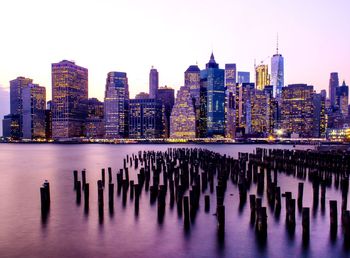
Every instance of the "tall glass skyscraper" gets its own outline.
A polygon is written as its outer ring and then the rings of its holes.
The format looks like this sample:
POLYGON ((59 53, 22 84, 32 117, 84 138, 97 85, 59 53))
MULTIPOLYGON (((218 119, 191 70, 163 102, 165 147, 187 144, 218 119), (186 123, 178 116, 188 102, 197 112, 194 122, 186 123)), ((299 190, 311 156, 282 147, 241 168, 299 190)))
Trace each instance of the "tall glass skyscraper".
POLYGON ((19 135, 17 136, 21 137, 23 136, 23 132, 22 128, 23 124, 23 101, 22 90, 30 84, 32 84, 33 80, 29 78, 22 77, 18 77, 15 79, 10 81, 10 111, 11 115, 19 116, 18 117, 18 121, 19 129, 18 127, 19 135))
POLYGON ((206 137, 225 136, 225 69, 219 69, 219 65, 216 63, 213 53, 212 53, 209 61, 206 65, 206 69, 201 71, 201 83, 207 84, 206 85, 206 134, 201 137, 206 137))
POLYGON ((88 69, 82 67, 77 65, 71 61, 64 60, 60 62, 52 64, 52 135, 54 140, 55 139, 77 137, 83 136, 83 126, 86 110, 84 110, 82 102, 88 100, 88 69))
POLYGON ((236 64, 226 64, 225 67, 225 83, 226 91, 225 110, 226 114, 225 125, 225 137, 228 138, 234 138, 235 136, 235 102, 236 80, 236 75, 237 71, 236 68, 236 64))
POLYGON ((278 47, 277 49, 277 53, 272 56, 271 61, 271 84, 273 87, 273 97, 280 101, 282 92, 282 89, 284 85, 284 59, 281 54, 278 53, 278 47))
POLYGON ((329 87, 329 95, 331 107, 334 107, 336 104, 336 92, 337 88, 339 85, 339 80, 338 73, 336 72, 334 72, 330 74, 329 87))
POLYGON ((248 72, 238 71, 237 76, 237 83, 241 84, 242 83, 250 83, 250 72, 248 72))
POLYGON ((342 84, 342 85, 336 88, 336 104, 338 108, 339 106, 340 113, 345 117, 349 116, 348 115, 349 96, 349 89, 344 80, 342 84))
POLYGON ((22 89, 23 113, 23 139, 45 139, 46 137, 45 119, 46 101, 46 91, 45 87, 42 87, 37 84, 30 84, 22 89))
POLYGON ((121 138, 128 138, 128 108, 129 94, 128 81, 127 74, 123 72, 110 72, 107 77, 106 84, 104 106, 105 128, 105 134, 106 138, 112 139, 121 138))
POLYGON ((157 69, 153 68, 153 65, 150 71, 149 78, 149 98, 154 99, 158 98, 157 97, 158 90, 159 84, 159 75, 157 69))
POLYGON ((189 88, 190 92, 190 93, 194 107, 196 116, 196 127, 197 133, 196 131, 196 136, 199 136, 199 132, 200 110, 200 86, 201 88, 200 81, 200 70, 198 66, 196 65, 190 65, 184 74, 184 85, 189 88))

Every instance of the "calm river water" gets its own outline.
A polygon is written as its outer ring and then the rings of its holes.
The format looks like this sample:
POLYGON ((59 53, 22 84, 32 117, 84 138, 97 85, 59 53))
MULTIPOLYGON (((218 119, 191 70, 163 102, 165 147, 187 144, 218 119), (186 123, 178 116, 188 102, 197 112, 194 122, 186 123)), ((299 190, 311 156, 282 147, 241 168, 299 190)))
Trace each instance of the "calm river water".
MULTIPOLYGON (((128 154, 136 153, 140 150, 151 150, 164 151, 170 147, 196 147, 205 148, 237 158, 239 152, 252 152, 256 147, 293 148, 292 145, 133 145, 97 145, 13 144, 0 144, 0 257, 177 257, 344 257, 350 255, 343 247, 343 240, 340 223, 336 241, 331 241, 329 231, 329 199, 338 199, 338 214, 340 222, 340 207, 341 193, 335 189, 327 189, 326 208, 323 213, 319 208, 311 211, 310 242, 308 247, 302 246, 301 227, 301 215, 297 210, 295 234, 290 235, 286 229, 284 203, 283 199, 280 219, 276 219, 268 208, 268 236, 266 244, 260 244, 256 239, 254 228, 250 226, 250 214, 249 201, 240 211, 237 187, 229 182, 225 200, 226 212, 226 229, 224 241, 217 238, 217 225, 214 208, 215 204, 215 193, 211 195, 211 213, 205 213, 203 195, 200 201, 201 206, 195 222, 188 233, 184 231, 182 219, 177 216, 176 205, 172 208, 167 203, 164 221, 160 224, 157 219, 157 205, 150 205, 149 192, 142 191, 139 213, 135 216, 133 203, 128 196, 127 204, 123 206, 121 196, 115 196, 114 214, 109 213, 107 195, 104 195, 105 203, 103 222, 99 220, 97 204, 97 187, 96 182, 101 176, 101 168, 113 167, 113 180, 115 184, 115 172, 123 167, 123 158, 128 154), (88 213, 84 213, 84 204, 77 205, 73 188, 73 173, 75 169, 80 171, 85 168, 87 172, 87 180, 90 184, 90 208, 88 213), (45 179, 49 180, 51 189, 51 207, 47 220, 43 221, 41 217, 39 189, 45 179)), ((279 181, 282 191, 291 191, 296 198, 298 179, 281 175, 279 181)), ((304 205, 312 208, 312 188, 310 183, 306 180, 304 192, 304 205)), ((252 185, 249 193, 256 193, 256 186, 252 185)), ((263 197, 263 205, 266 206, 266 193, 263 197)), ((305 150, 311 146, 297 146, 305 150)), ((130 176, 135 179, 135 175, 130 171, 130 176)))

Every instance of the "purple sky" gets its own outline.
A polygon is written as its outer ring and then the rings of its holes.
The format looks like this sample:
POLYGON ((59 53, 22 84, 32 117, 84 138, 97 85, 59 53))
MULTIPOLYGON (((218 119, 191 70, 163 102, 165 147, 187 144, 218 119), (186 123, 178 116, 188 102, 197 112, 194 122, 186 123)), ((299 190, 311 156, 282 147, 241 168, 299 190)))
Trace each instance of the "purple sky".
POLYGON ((349 20, 350 0, 295 0, 291 1, 273 0, 210 0, 179 0, 175 1, 153 0, 73 0, 50 1, 44 0, 12 0, 2 2, 0 10, 1 43, 0 48, 0 85, 7 88, 10 80, 19 76, 25 76, 33 78, 35 82, 47 87, 47 99, 51 99, 51 63, 64 59, 75 60, 77 64, 89 68, 89 95, 103 99, 106 74, 110 71, 123 71, 128 73, 131 96, 141 91, 148 91, 148 74, 152 64, 158 69, 160 76, 160 84, 171 86, 178 90, 183 83, 183 73, 189 65, 197 63, 203 69, 213 48, 217 63, 223 68, 225 63, 236 62, 238 70, 253 71, 255 58, 258 64, 262 60, 270 64, 270 57, 275 53, 277 32, 279 34, 280 50, 285 59, 285 84, 302 82, 314 85, 317 90, 328 88, 329 73, 335 71, 339 72, 340 78, 350 82, 350 33, 349 20))

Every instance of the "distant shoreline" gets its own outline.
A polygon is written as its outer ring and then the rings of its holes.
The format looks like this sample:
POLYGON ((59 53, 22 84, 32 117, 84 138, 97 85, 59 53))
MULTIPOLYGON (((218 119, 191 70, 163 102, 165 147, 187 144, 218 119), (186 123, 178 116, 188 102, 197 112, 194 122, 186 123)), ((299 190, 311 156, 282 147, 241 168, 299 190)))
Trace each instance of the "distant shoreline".
POLYGON ((126 145, 130 144, 137 145, 137 144, 144 145, 200 145, 255 145, 259 144, 264 145, 306 145, 315 146, 319 145, 328 146, 335 145, 346 146, 350 146, 350 143, 334 142, 312 142, 304 141, 306 142, 298 141, 283 141, 276 142, 256 141, 252 142, 252 141, 246 142, 248 141, 226 142, 212 142, 214 141, 204 142, 195 141, 179 142, 147 141, 144 140, 140 141, 129 141, 125 141, 115 142, 89 142, 81 141, 83 142, 75 141, 66 141, 58 142, 60 141, 49 142, 45 141, 41 142, 33 141, 12 141, 14 142, 1 141, 0 144, 41 144, 68 145, 75 144, 73 145, 82 144, 91 144, 114 145, 126 145))

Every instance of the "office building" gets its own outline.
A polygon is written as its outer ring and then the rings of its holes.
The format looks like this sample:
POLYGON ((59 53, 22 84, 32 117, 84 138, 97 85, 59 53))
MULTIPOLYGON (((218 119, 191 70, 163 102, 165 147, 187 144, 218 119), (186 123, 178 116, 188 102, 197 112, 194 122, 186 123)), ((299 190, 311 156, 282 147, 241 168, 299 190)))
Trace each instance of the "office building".
POLYGON ((164 136, 167 138, 171 137, 170 136, 170 120, 171 112, 175 102, 175 96, 174 89, 170 88, 171 87, 163 86, 165 87, 160 87, 158 90, 158 99, 162 102, 164 113, 163 111, 164 119, 164 136))
POLYGON ((42 140, 46 139, 45 126, 45 121, 46 99, 46 91, 45 87, 42 87, 37 84, 30 84, 23 88, 22 91, 23 115, 23 138, 32 140, 36 139, 40 139, 42 140))
POLYGON ((150 139, 163 138, 163 111, 162 101, 155 99, 131 99, 129 102, 129 138, 136 139, 150 139))
POLYGON ((345 81, 343 81, 342 85, 336 88, 336 105, 339 109, 341 114, 345 117, 347 117, 349 113, 348 114, 349 96, 349 88, 345 83, 345 81))
POLYGON ((251 133, 251 113, 252 109, 251 102, 252 96, 254 95, 255 85, 254 83, 240 83, 242 84, 237 84, 236 88, 235 101, 235 107, 236 115, 235 113, 236 129, 236 137, 241 137, 247 134, 251 133))
POLYGON ((246 83, 250 83, 250 72, 248 72, 238 71, 237 76, 237 83, 239 84, 246 83))
POLYGON ((2 121, 3 131, 3 137, 12 140, 19 140, 21 139, 20 122, 20 115, 18 114, 7 114, 9 115, 5 115, 2 121))
POLYGON ((154 99, 158 98, 157 97, 158 90, 159 86, 159 75, 157 69, 153 68, 153 65, 150 71, 149 78, 149 98, 154 99))
POLYGON ((330 74, 329 87, 329 96, 331 107, 334 107, 336 104, 336 90, 338 86, 339 88, 339 80, 338 73, 336 72, 334 72, 330 74))
POLYGON ((53 139, 57 140, 66 138, 81 137, 83 136, 83 128, 86 115, 86 110, 84 110, 82 102, 88 99, 88 69, 77 65, 71 61, 64 60, 60 62, 52 64, 52 133, 53 139))
POLYGON ((200 100, 200 86, 201 88, 200 81, 200 70, 198 66, 196 65, 192 65, 188 67, 188 68, 184 73, 184 85, 190 89, 190 92, 193 104, 195 109, 196 119, 196 129, 197 129, 196 133, 196 137, 199 137, 199 131, 200 111, 200 105, 201 107, 200 100))
POLYGON ((268 65, 261 64, 255 67, 256 83, 256 89, 261 91, 264 90, 265 86, 270 85, 270 76, 268 72, 268 65))
MULTIPOLYGON (((18 127, 20 139, 23 135, 23 128, 22 130, 23 122, 23 99, 22 92, 23 88, 28 86, 28 85, 33 83, 33 80, 29 78, 22 77, 18 77, 15 79, 10 81, 10 114, 19 116, 19 129, 18 127)), ((16 119, 14 119, 14 123, 17 123, 16 119)))
POLYGON ((236 64, 226 64, 225 67, 225 85, 226 89, 225 110, 226 115, 225 118, 225 137, 228 138, 234 139, 235 137, 235 102, 236 80, 236 75, 237 71, 236 68, 236 64))
POLYGON ((107 77, 106 84, 104 104, 105 131, 105 137, 109 139, 126 138, 128 137, 128 110, 129 94, 128 81, 127 74, 123 72, 110 72, 107 77))
POLYGON ((206 118, 206 126, 204 125, 201 137, 224 137, 225 135, 225 69, 220 69, 218 64, 216 62, 213 53, 212 53, 209 61, 206 65, 206 69, 200 72, 201 83, 201 87, 205 92, 206 97, 202 100, 206 100, 206 118))
POLYGON ((282 89, 284 85, 284 59, 282 55, 278 53, 278 45, 277 47, 276 52, 277 53, 272 56, 271 61, 271 84, 273 87, 273 97, 277 99, 280 103, 281 97, 282 89))
POLYGON ((293 84, 283 88, 282 93, 281 121, 282 125, 281 129, 285 131, 289 135, 293 134, 298 134, 302 138, 309 137, 313 137, 314 129, 314 107, 313 86, 309 86, 305 84, 293 84))
POLYGON ((104 103, 100 101, 96 98, 91 98, 86 101, 85 105, 87 109, 87 115, 85 121, 85 134, 87 138, 96 139, 100 139, 104 138, 105 134, 104 112, 104 103))
POLYGON ((196 121, 195 110, 193 104, 192 99, 189 88, 183 85, 177 93, 177 95, 174 106, 171 113, 170 122, 170 138, 174 138, 187 139, 196 137, 196 121))

